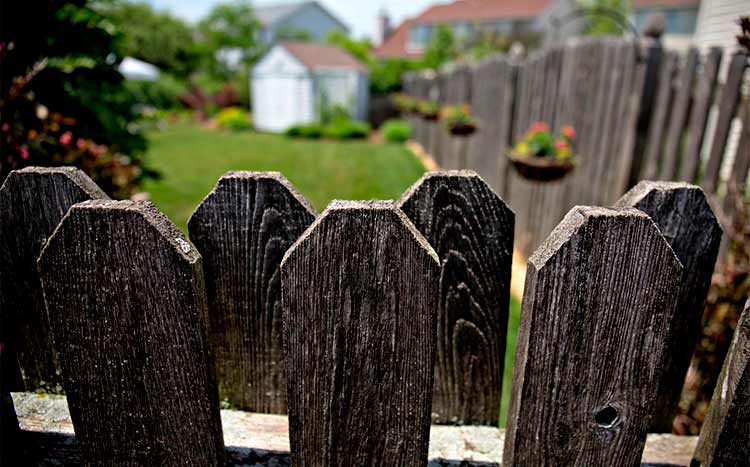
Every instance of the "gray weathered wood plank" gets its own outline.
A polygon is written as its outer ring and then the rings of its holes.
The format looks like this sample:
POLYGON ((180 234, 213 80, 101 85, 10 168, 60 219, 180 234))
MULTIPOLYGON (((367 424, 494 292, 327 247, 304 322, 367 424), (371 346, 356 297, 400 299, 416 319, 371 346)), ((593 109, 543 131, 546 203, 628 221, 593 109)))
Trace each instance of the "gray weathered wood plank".
POLYGON ((658 179, 661 163, 664 133, 669 120, 669 116, 672 104, 673 90, 673 78, 678 62, 678 55, 674 52, 670 51, 665 53, 660 72, 657 96, 652 118, 648 133, 647 143, 645 149, 642 178, 647 179, 658 179))
POLYGON ((413 466, 426 464, 427 460, 435 351, 435 339, 439 262, 434 251, 406 217, 392 202, 333 201, 286 254, 281 264, 285 346, 288 370, 290 437, 292 464, 298 466, 413 466))
POLYGON ((679 179, 691 183, 695 182, 700 166, 700 158, 710 111, 713 102, 715 89, 722 56, 722 49, 718 47, 712 47, 708 52, 703 64, 702 72, 699 77, 689 130, 686 136, 686 148, 680 172, 679 179))
POLYGON ((737 324, 731 346, 723 366, 699 439, 691 467, 746 466, 750 460, 750 298, 748 300, 737 324))
POLYGON ((398 205, 435 250, 441 260, 440 290, 437 314, 437 350, 432 409, 433 423, 497 425, 500 407, 509 304, 515 214, 474 171, 429 172, 404 193, 398 205))
POLYGON ((713 194, 716 189, 732 122, 735 116, 736 110, 741 98, 741 86, 748 59, 748 52, 738 51, 731 56, 727 78, 722 90, 715 129, 708 160, 701 185, 707 193, 713 194))
POLYGON ((214 364, 210 354, 207 310, 200 255, 177 228, 150 203, 127 201, 89 201, 72 206, 41 253, 38 265, 55 344, 60 357, 65 389, 73 423, 82 449, 83 465, 222 465, 224 451, 214 364))
POLYGON ((683 133, 688 122, 692 99, 693 89, 698 61, 698 50, 694 47, 689 49, 676 83, 677 87, 672 108, 669 114, 669 125, 664 146, 664 157, 661 165, 660 178, 664 180, 674 180, 679 172, 680 156, 683 139, 683 133))
POLYGON ((667 352, 667 361, 657 389, 658 395, 650 426, 650 432, 672 432, 672 423, 693 352, 699 337, 704 304, 717 257, 722 235, 722 230, 703 191, 697 186, 679 182, 658 182, 642 181, 617 201, 616 206, 636 208, 649 215, 659 228, 683 266, 683 270, 676 313, 670 324, 669 348, 667 352))
POLYGON ((59 363, 53 347, 36 265, 37 258, 45 243, 69 208, 75 203, 93 199, 108 199, 107 195, 83 172, 73 167, 29 167, 9 173, 0 191, 0 341, 7 342, 10 354, 5 362, 17 368, 4 370, 15 375, 22 374, 22 380, 9 383, 9 390, 42 390, 48 392, 58 392, 62 390, 59 363))
POLYGON ((503 460, 503 466, 581 465, 638 466, 646 437, 650 413, 656 400, 654 391, 665 357, 668 326, 674 312, 682 267, 656 226, 644 213, 634 209, 614 209, 578 206, 574 207, 529 260, 525 286, 503 460))
POLYGON ((200 204, 188 222, 190 238, 202 256, 209 310, 209 319, 217 369, 217 378, 220 398, 241 409, 265 413, 287 413, 286 376, 281 339, 282 322, 280 296, 281 292, 279 265, 285 252, 315 219, 315 210, 279 172, 229 172, 220 178, 215 187, 200 204))

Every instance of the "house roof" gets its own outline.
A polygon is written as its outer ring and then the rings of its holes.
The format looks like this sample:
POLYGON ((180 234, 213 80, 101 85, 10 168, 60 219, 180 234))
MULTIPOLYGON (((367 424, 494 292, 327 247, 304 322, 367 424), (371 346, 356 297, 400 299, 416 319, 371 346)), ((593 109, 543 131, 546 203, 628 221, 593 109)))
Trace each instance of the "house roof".
POLYGON ((263 26, 268 26, 279 22, 299 12, 305 8, 311 6, 315 6, 336 22, 340 24, 342 28, 348 31, 348 27, 341 21, 316 1, 307 1, 303 2, 287 3, 265 6, 253 7, 254 15, 263 26))
POLYGON ((520 19, 534 17, 542 13, 553 4, 555 0, 456 0, 451 3, 434 5, 428 8, 415 18, 405 20, 394 31, 374 52, 377 57, 382 58, 402 57, 400 58, 418 57, 422 53, 410 51, 407 47, 410 26, 414 24, 486 20, 499 19, 520 19))
POLYGON ((311 69, 336 68, 348 68, 367 73, 367 68, 360 62, 350 54, 335 46, 304 42, 296 42, 286 41, 279 44, 290 53, 305 66, 311 69))

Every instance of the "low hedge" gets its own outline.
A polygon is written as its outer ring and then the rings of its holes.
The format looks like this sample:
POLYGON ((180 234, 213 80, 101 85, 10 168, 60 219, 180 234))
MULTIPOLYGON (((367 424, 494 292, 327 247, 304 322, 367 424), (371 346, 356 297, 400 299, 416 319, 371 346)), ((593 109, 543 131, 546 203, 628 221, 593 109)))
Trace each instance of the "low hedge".
POLYGON ((399 119, 390 119, 382 124, 381 131, 385 140, 391 142, 405 142, 410 138, 412 129, 410 123, 407 121, 399 119))

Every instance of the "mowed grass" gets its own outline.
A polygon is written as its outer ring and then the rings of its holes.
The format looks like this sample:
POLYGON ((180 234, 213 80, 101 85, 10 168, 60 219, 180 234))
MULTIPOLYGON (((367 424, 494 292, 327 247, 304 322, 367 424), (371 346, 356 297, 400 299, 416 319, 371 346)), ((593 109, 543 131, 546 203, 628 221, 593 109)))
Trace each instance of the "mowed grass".
MULTIPOLYGON (((332 199, 396 199, 415 181, 422 175, 425 169, 417 159, 401 145, 364 142, 346 142, 294 140, 282 136, 247 132, 224 132, 209 130, 190 124, 171 125, 167 130, 150 135, 151 142, 146 164, 161 173, 161 179, 145 181, 143 189, 150 193, 151 201, 185 232, 188 219, 194 210, 223 174, 231 170, 280 171, 305 195, 320 213, 332 199)), ((505 426, 510 397, 517 334, 520 318, 520 301, 511 296, 503 384, 503 390, 499 424, 505 426)))
POLYGON ((332 199, 395 199, 424 173, 424 167, 402 144, 377 144, 365 141, 344 142, 289 139, 281 135, 209 130, 190 124, 179 124, 168 127, 165 131, 152 133, 146 164, 161 173, 161 180, 146 180, 142 189, 149 193, 151 201, 185 232, 190 215, 223 174, 230 170, 279 171, 321 212, 332 199))

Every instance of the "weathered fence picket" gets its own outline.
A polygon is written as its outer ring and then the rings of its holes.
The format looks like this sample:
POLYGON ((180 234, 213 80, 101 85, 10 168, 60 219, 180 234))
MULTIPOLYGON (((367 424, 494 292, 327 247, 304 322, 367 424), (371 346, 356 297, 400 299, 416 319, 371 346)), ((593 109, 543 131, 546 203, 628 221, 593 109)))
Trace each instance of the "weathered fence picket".
POLYGON ((468 171, 429 172, 404 193, 398 205, 435 250, 441 262, 437 316, 437 349, 432 408, 433 423, 477 424, 496 425, 499 415, 507 329, 514 228, 514 215, 504 202, 475 172, 468 171))
POLYGON ((220 398, 228 400, 234 407, 262 413, 287 413, 286 376, 281 339, 282 319, 280 297, 281 293, 279 265, 285 252, 315 219, 315 210, 280 173, 274 172, 229 172, 220 179, 189 220, 188 225, 191 240, 202 255, 212 336, 220 398))
POLYGON ((222 465, 224 451, 214 366, 210 353, 207 310, 200 255, 177 228, 151 204, 128 201, 89 201, 72 206, 46 245, 39 259, 40 276, 55 345, 60 358, 66 394, 84 465, 222 465))
POLYGON ((45 243, 69 208, 75 203, 93 199, 106 199, 104 192, 87 176, 80 170, 70 167, 42 168, 31 167, 11 172, 0 190, 0 328, 0 342, 7 343, 5 363, 13 368, 3 368, 3 376, 13 378, 3 383, 10 391, 33 391, 38 389, 50 392, 60 392, 62 388, 58 361, 52 345, 47 317, 36 265, 37 258, 45 243))
POLYGON ((285 346, 288 371, 289 424, 292 464, 298 466, 337 466, 370 465, 411 466, 424 465, 427 460, 435 350, 439 261, 434 251, 406 217, 392 202, 334 201, 290 249, 281 263, 285 346))
POLYGON ((750 459, 750 298, 748 300, 737 324, 731 346, 724 363, 700 436, 691 467, 738 466, 746 465, 750 459))
POLYGON ((682 267, 654 223, 643 213, 634 209, 612 209, 575 206, 529 260, 516 353, 516 362, 502 465, 515 466, 563 465, 590 465, 629 466, 638 465, 646 437, 650 415, 656 401, 654 389, 664 365, 669 323, 674 314, 682 267))
POLYGON ((677 305, 677 312, 669 325, 670 333, 668 340, 667 360, 657 388, 658 395, 649 430, 653 432, 672 432, 672 423, 695 345, 699 337, 704 305, 718 253, 722 231, 705 195, 699 187, 679 182, 658 182, 642 181, 617 201, 616 206, 635 208, 649 215, 656 224, 683 266, 683 271, 677 305))

